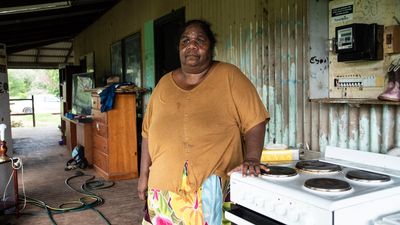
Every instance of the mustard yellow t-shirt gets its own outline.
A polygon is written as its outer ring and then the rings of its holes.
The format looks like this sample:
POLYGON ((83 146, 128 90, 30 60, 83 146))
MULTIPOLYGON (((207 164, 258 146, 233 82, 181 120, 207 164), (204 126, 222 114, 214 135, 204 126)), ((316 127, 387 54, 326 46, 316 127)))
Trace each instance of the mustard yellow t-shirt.
POLYGON ((226 180, 229 171, 243 162, 242 137, 246 132, 259 123, 270 117, 255 88, 248 79, 238 68, 231 64, 220 62, 215 62, 206 78, 192 90, 185 90, 178 87, 172 77, 172 72, 163 76, 154 90, 150 99, 143 122, 142 136, 148 139, 149 151, 152 163, 149 178, 149 187, 155 187, 161 190, 172 191, 178 193, 182 177, 184 162, 189 161, 188 180, 192 190, 197 190, 208 176, 215 174, 226 180))

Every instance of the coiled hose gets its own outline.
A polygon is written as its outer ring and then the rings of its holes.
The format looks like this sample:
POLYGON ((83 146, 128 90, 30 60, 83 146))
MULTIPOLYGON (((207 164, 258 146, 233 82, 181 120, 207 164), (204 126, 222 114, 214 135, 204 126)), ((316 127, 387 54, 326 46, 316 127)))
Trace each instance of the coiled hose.
MULTIPOLYGON (((104 220, 106 224, 111 225, 107 218, 98 210, 96 208, 104 203, 104 199, 98 195, 92 192, 94 190, 110 188, 115 184, 111 181, 106 181, 94 180, 95 176, 91 175, 87 175, 80 171, 77 171, 75 175, 70 177, 65 180, 65 184, 72 190, 78 192, 84 196, 78 199, 80 200, 63 203, 57 207, 53 207, 40 200, 25 196, 26 200, 26 203, 34 205, 45 209, 47 214, 53 225, 57 225, 57 224, 52 215, 61 213, 81 211, 89 209, 93 210, 104 220), (89 177, 81 186, 81 190, 78 190, 72 187, 69 183, 72 180, 78 177, 83 177, 81 176, 89 177)), ((22 196, 22 202, 24 199, 22 196)))

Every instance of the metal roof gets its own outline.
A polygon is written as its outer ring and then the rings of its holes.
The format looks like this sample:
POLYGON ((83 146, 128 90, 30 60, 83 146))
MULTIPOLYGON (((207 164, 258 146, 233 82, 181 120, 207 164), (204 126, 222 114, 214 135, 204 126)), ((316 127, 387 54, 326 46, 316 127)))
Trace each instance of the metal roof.
POLYGON ((6 44, 9 68, 58 68, 59 64, 73 63, 73 38, 96 20, 120 0, 72 0, 68 1, 54 0, 20 0, 16 1, 0 1, 0 43, 6 44))
POLYGON ((61 64, 74 64, 74 58, 73 45, 71 41, 65 41, 63 42, 59 42, 52 44, 22 51, 9 54, 7 59, 9 68, 54 68, 61 64))

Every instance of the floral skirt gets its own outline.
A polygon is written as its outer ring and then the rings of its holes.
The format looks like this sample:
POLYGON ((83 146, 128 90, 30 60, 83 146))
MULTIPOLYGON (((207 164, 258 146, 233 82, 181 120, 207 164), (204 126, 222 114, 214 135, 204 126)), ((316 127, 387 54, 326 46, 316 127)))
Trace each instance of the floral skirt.
POLYGON ((224 211, 230 209, 230 203, 224 200, 228 199, 229 185, 221 185, 221 180, 217 175, 212 175, 206 179, 200 188, 195 191, 191 191, 187 182, 188 170, 188 162, 186 162, 184 166, 181 189, 188 194, 182 195, 169 191, 163 191, 153 187, 154 188, 149 187, 144 219, 143 218, 142 225, 213 225, 230 224, 230 222, 224 219, 224 211))

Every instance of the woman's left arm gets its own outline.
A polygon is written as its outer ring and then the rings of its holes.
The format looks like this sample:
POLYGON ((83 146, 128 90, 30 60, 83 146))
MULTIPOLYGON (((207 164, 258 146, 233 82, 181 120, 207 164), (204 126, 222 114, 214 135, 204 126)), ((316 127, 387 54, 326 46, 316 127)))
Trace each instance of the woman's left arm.
POLYGON ((233 172, 242 171, 243 176, 258 176, 260 173, 260 169, 269 170, 265 165, 260 164, 260 161, 264 144, 264 137, 266 130, 266 124, 269 120, 269 115, 265 108, 265 106, 260 97, 255 87, 247 77, 236 67, 232 67, 230 73, 229 80, 230 78, 231 91, 234 104, 237 111, 238 118, 236 118, 238 122, 240 131, 244 135, 245 153, 243 163, 228 173, 229 176, 233 172))
POLYGON ((245 158, 242 164, 229 172, 228 175, 234 172, 241 171, 243 176, 258 176, 260 173, 260 169, 269 170, 266 166, 260 163, 261 156, 264 144, 265 126, 268 121, 263 121, 252 128, 245 133, 245 138, 244 142, 245 142, 246 153, 245 158))

